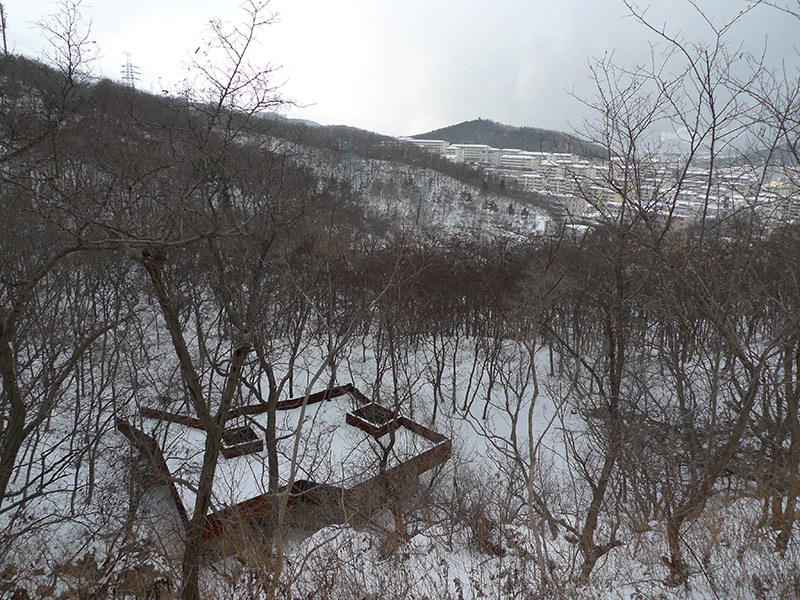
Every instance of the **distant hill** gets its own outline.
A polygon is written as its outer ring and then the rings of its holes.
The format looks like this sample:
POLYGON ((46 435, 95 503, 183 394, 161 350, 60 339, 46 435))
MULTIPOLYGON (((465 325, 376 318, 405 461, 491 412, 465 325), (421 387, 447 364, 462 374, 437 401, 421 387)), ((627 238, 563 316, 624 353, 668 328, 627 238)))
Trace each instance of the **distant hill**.
POLYGON ((440 139, 459 144, 484 144, 499 148, 515 148, 530 151, 565 153, 573 153, 588 157, 601 157, 605 154, 600 146, 586 142, 566 133, 529 127, 517 127, 505 125, 491 120, 478 119, 411 136, 417 139, 440 139))

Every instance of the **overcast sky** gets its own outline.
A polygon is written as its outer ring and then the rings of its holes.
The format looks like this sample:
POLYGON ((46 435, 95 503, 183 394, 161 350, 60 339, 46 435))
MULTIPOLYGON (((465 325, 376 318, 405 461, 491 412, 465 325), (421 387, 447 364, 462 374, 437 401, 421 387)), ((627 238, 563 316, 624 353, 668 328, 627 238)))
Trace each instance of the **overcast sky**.
MULTIPOLYGON (((289 110, 288 116, 308 119, 324 124, 345 124, 391 135, 410 135, 480 117, 514 125, 570 131, 579 128, 586 109, 566 92, 572 90, 584 97, 592 94, 588 66, 589 59, 613 52, 617 62, 628 64, 646 61, 653 36, 632 18, 621 0, 272 0, 267 8, 278 18, 261 33, 261 45, 252 56, 257 63, 279 66, 274 82, 282 84, 283 94, 303 106, 289 110)), ((95 64, 95 73, 118 80, 128 51, 141 74, 138 86, 148 91, 177 90, 190 52, 198 49, 209 20, 242 21, 239 0, 83 0, 80 11, 91 26, 101 57, 95 64)), ((731 32, 730 40, 756 51, 769 39, 770 59, 796 58, 795 40, 800 40, 800 21, 760 6, 731 32)), ((2 0, 7 16, 9 50, 39 57, 47 44, 34 24, 59 10, 61 3, 48 0, 2 0)), ((647 12, 652 24, 696 41, 708 37, 708 28, 684 0, 656 0, 647 12)), ((714 23, 721 24, 747 5, 746 0, 695 0, 714 23)))

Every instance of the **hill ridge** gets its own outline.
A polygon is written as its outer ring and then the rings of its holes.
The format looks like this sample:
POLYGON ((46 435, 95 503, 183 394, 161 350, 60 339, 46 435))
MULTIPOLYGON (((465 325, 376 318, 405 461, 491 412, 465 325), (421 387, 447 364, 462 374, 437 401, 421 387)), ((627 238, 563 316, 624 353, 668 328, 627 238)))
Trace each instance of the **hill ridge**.
POLYGON ((600 146, 563 132, 532 127, 518 127, 480 118, 409 136, 415 139, 440 139, 459 144, 484 144, 499 148, 514 148, 522 150, 561 153, 573 153, 588 157, 601 157, 604 153, 600 146))

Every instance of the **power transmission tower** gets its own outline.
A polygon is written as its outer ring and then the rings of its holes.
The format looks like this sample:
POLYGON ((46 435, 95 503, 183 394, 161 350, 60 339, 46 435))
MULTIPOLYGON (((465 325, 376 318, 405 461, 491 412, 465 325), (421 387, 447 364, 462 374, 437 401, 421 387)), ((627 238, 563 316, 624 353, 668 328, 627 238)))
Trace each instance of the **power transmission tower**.
POLYGON ((132 53, 126 52, 125 54, 127 58, 126 63, 122 67, 122 80, 125 85, 134 88, 136 87, 136 82, 140 77, 140 70, 132 62, 132 53))

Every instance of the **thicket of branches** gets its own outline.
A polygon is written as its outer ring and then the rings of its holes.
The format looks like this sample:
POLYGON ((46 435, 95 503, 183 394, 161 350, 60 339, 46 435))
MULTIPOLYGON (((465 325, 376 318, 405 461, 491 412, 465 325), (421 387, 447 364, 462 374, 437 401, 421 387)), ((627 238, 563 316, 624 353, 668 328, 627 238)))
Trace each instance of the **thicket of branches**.
MULTIPOLYGON (((631 532, 664 527, 664 581, 677 586, 705 567, 709 552, 686 535, 694 522, 723 505, 745 498, 761 506, 756 527, 771 531, 777 556, 796 554, 800 456, 800 247, 796 195, 778 199, 783 213, 766 213, 759 201, 775 171, 797 191, 797 80, 731 49, 726 42, 729 25, 716 30, 715 44, 697 47, 657 30, 666 49, 657 68, 624 71, 605 61, 594 66, 598 89, 590 138, 606 149, 615 166, 590 184, 615 191, 622 201, 615 211, 598 202, 596 222, 523 244, 417 240, 399 228, 372 229, 352 188, 278 153, 260 112, 281 106, 267 70, 249 70, 244 55, 266 19, 263 4, 250 3, 242 26, 229 30, 217 23, 193 95, 165 100, 84 76, 80 35, 71 19, 60 33, 71 49, 56 69, 9 54, 0 58, 0 253, 0 524, 6 580, 17 581, 17 544, 44 530, 84 536, 71 559, 52 555, 43 578, 62 579, 88 549, 104 546, 76 593, 110 594, 132 542, 138 501, 129 488, 110 477, 124 451, 111 443, 115 416, 129 415, 159 395, 179 397, 207 431, 202 472, 175 580, 183 598, 200 595, 202 536, 226 416, 237 403, 259 401, 273 408, 265 433, 270 492, 279 494, 275 405, 281 397, 306 393, 306 380, 322 387, 346 382, 345 368, 369 350, 374 358, 369 391, 389 406, 446 429, 448 418, 465 419, 482 432, 503 479, 491 501, 467 486, 476 482, 464 475, 447 500, 434 493, 406 510, 421 519, 471 529, 478 551, 499 555, 509 543, 495 537, 500 524, 523 523, 533 537, 527 568, 544 591, 591 582, 600 560, 631 541, 631 532), (711 210, 693 223, 677 218, 675 207, 691 166, 704 165, 709 183, 705 200, 710 207, 717 155, 763 174, 742 193, 749 201, 721 219, 711 210), (669 180, 656 181, 661 149, 651 141, 658 124, 678 123, 688 140, 683 165, 669 180), (561 480, 547 474, 554 437, 563 449, 561 480), (305 352, 321 353, 320 369, 300 377, 298 362, 305 352), (501 436, 493 430, 494 418, 511 425, 501 436)), ((268 598, 285 591, 285 550, 279 535, 269 546, 255 589, 268 598)))

